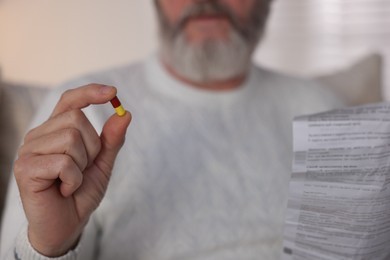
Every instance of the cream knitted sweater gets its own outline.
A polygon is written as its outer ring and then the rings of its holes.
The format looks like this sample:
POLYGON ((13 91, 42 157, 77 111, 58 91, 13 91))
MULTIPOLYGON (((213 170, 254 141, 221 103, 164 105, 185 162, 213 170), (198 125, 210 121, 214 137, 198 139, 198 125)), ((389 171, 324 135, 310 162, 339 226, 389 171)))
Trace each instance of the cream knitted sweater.
MULTIPOLYGON (((63 90, 92 82, 104 83, 118 87, 119 96, 125 107, 133 113, 133 122, 128 131, 126 144, 120 152, 106 196, 88 223, 77 249, 60 258, 85 260, 100 259, 159 260, 192 259, 213 260, 278 259, 281 251, 283 225, 292 156, 291 124, 294 116, 322 111, 334 107, 337 103, 328 93, 311 82, 296 79, 252 66, 248 79, 239 89, 220 93, 199 90, 177 81, 169 76, 160 65, 155 56, 143 63, 119 68, 91 75, 70 83, 54 91, 45 103, 34 121, 33 126, 42 123, 47 118, 63 90)), ((34 251, 29 244, 26 234, 26 222, 15 183, 12 181, 2 228, 1 245, 1 259, 47 259, 34 251)), ((96 128, 100 129, 103 123, 113 111, 109 104, 87 108, 86 112, 96 128)))

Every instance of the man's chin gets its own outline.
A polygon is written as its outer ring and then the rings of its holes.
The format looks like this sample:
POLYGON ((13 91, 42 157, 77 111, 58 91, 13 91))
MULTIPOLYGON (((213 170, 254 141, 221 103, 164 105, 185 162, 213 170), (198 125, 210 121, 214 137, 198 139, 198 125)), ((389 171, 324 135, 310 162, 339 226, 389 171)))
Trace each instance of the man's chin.
POLYGON ((180 34, 173 42, 169 41, 163 41, 161 52, 164 62, 172 67, 176 73, 189 80, 195 82, 199 82, 222 81, 236 77, 246 72, 250 63, 251 54, 253 50, 253 46, 247 42, 237 32, 231 31, 227 40, 223 40, 219 39, 215 40, 207 40, 195 43, 190 41, 184 34, 180 34))
POLYGON ((240 66, 230 66, 226 64, 225 60, 215 60, 197 59, 195 58, 191 60, 181 61, 176 60, 172 67, 178 75, 187 81, 194 83, 200 83, 198 84, 221 82, 231 80, 239 77, 246 73, 248 68, 248 64, 240 63, 240 66))

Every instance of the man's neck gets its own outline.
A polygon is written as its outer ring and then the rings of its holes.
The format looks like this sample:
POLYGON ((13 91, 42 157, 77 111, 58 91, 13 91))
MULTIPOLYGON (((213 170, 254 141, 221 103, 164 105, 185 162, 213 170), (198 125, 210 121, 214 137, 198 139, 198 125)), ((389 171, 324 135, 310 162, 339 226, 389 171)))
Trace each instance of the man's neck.
POLYGON ((195 88, 211 91, 227 91, 237 89, 241 86, 244 81, 245 81, 246 75, 242 75, 232 78, 224 80, 217 81, 203 82, 195 82, 188 79, 182 76, 175 71, 171 66, 164 62, 162 62, 163 66, 168 72, 169 74, 178 80, 183 82, 195 88))

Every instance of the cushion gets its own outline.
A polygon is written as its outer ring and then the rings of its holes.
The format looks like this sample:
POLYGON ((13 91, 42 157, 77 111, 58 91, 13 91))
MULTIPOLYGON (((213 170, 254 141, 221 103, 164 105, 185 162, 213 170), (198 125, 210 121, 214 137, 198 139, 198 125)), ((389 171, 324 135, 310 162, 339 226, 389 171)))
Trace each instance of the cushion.
POLYGON ((340 71, 316 77, 316 80, 322 84, 328 87, 342 99, 346 105, 358 105, 383 101, 383 95, 382 90, 383 86, 382 79, 382 57, 378 54, 370 54, 348 67, 340 71))
POLYGON ((4 198, 8 181, 12 168, 12 164, 18 147, 34 113, 45 94, 47 90, 43 88, 29 87, 3 83, 0 82, 0 145, 0 216, 4 201, 4 198))

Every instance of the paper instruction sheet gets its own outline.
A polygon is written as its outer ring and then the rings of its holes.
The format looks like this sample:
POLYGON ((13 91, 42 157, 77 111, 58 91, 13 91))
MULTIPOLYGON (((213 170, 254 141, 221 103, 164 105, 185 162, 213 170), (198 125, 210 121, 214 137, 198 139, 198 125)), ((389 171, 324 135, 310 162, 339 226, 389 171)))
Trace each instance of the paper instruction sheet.
POLYGON ((285 224, 282 260, 361 259, 390 259, 390 103, 381 103, 335 110, 328 112, 299 117, 294 120, 293 127, 293 137, 294 155, 293 170, 289 188, 289 193, 285 224))

